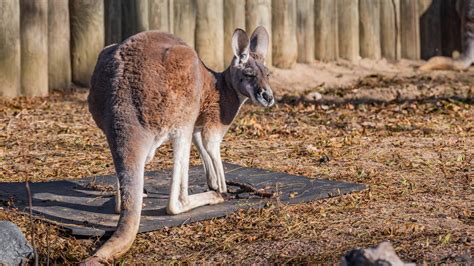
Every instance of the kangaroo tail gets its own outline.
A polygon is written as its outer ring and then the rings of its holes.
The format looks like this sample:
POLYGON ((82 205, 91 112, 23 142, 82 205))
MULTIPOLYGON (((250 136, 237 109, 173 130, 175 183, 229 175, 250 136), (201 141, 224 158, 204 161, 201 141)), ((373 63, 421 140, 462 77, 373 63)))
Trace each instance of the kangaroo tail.
MULTIPOLYGON (((128 251, 132 245, 138 232, 139 228, 143 197, 144 173, 144 169, 146 153, 137 143, 132 143, 135 145, 130 145, 117 149, 112 149, 113 157, 119 183, 120 191, 121 208, 120 215, 116 230, 110 238, 96 251, 94 255, 85 261, 84 264, 94 264, 116 260, 128 251)), ((116 145, 109 145, 112 147, 116 145)))

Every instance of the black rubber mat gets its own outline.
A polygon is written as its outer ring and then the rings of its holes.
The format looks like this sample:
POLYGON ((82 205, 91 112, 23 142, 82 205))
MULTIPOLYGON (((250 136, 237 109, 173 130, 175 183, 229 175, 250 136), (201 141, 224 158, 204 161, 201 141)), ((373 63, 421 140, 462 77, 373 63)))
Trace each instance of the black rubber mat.
MULTIPOLYGON (((33 201, 33 211, 35 216, 59 225, 75 236, 96 236, 107 235, 114 231, 118 218, 114 211, 114 194, 112 190, 116 181, 115 176, 98 176, 71 181, 55 181, 34 183, 30 184, 33 201)), ((140 232, 152 231, 165 227, 170 227, 223 216, 239 209, 256 208, 262 208, 269 199, 264 199, 248 195, 241 195, 243 199, 232 199, 220 204, 198 208, 183 214, 171 216, 166 214, 165 208, 168 197, 168 191, 171 175, 171 170, 149 172, 145 173, 145 189, 148 196, 145 198, 140 227, 140 232)), ((249 183, 258 188, 264 188, 269 191, 278 191, 280 202, 290 204, 310 201, 366 189, 366 185, 327 180, 313 179, 260 169, 243 167, 225 163, 226 179, 243 183, 249 183)), ((6 201, 23 211, 27 211, 27 196, 24 183, 0 183, 0 200, 6 201)), ((207 187, 202 166, 191 167, 189 172, 190 194, 207 191, 207 187)))

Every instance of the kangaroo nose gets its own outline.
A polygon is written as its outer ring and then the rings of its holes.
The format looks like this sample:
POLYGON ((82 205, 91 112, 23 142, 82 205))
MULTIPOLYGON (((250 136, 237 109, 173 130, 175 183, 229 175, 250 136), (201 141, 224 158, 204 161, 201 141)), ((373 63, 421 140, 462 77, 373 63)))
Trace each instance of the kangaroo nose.
POLYGON ((262 94, 262 96, 265 100, 266 101, 269 103, 273 100, 273 96, 267 92, 265 90, 262 94))

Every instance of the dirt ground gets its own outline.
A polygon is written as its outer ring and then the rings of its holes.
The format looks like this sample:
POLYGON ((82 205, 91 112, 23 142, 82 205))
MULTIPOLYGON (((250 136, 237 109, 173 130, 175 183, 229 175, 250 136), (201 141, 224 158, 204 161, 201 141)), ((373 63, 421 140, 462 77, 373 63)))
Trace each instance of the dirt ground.
MULTIPOLYGON (((179 262, 222 263, 337 263, 345 252, 356 247, 368 247, 385 240, 391 241, 400 257, 406 262, 429 263, 472 263, 474 228, 473 216, 474 138, 474 70, 462 73, 442 72, 427 74, 415 72, 416 65, 408 64, 405 71, 402 67, 380 71, 376 67, 360 70, 343 62, 296 67, 301 71, 274 70, 274 88, 281 101, 269 109, 246 104, 223 142, 222 157, 229 162, 318 178, 365 183, 370 188, 366 191, 305 204, 287 206, 274 201, 266 209, 241 211, 227 217, 139 235, 132 248, 123 258, 124 263, 179 262), (322 160, 327 155, 330 161, 322 160)), ((78 91, 68 95, 56 93, 46 98, 3 100, 0 105, 0 181, 37 181, 80 178, 86 176, 114 173, 111 158, 104 137, 94 124, 87 110, 85 91, 78 91)), ((85 258, 101 243, 99 239, 74 239, 50 224, 36 221, 35 241, 42 262, 75 263, 85 258)), ((0 218, 17 223, 30 239, 29 218, 15 210, 13 202, 0 202, 0 218)), ((170 147, 168 143, 158 151, 148 170, 171 167, 170 147)), ((199 165, 199 157, 193 149, 191 163, 199 165)))

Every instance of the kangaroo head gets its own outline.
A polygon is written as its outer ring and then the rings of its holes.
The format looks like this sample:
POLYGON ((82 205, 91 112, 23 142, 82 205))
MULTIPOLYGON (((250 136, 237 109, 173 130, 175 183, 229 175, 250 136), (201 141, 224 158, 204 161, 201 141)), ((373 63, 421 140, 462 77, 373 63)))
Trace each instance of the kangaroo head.
POLYGON ((269 42, 269 35, 264 27, 260 26, 255 29, 249 40, 247 33, 241 29, 236 29, 233 34, 232 45, 234 56, 230 68, 231 82, 233 87, 239 94, 249 98, 255 103, 259 103, 264 106, 268 107, 274 105, 274 100, 273 93, 270 87, 269 80, 269 71, 265 64, 265 59, 269 42))

